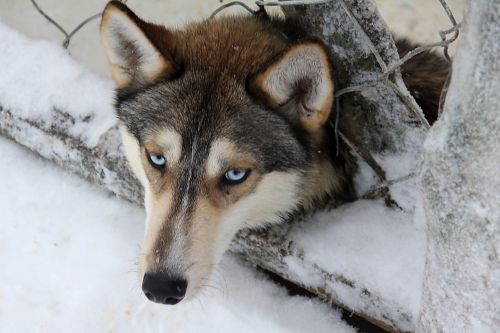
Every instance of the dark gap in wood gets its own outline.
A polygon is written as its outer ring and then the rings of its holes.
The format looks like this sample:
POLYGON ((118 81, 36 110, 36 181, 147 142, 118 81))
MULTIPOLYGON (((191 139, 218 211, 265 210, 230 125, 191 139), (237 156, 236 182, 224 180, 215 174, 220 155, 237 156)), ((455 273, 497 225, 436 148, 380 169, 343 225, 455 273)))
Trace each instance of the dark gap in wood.
MULTIPOLYGON (((332 303, 331 307, 341 312, 343 321, 344 321, 356 329, 360 333, 390 333, 390 332, 351 312, 332 303)), ((273 282, 286 289, 289 296, 300 296, 310 298, 319 298, 318 296, 292 282, 287 280, 276 274, 256 266, 257 270, 263 273, 273 282)))

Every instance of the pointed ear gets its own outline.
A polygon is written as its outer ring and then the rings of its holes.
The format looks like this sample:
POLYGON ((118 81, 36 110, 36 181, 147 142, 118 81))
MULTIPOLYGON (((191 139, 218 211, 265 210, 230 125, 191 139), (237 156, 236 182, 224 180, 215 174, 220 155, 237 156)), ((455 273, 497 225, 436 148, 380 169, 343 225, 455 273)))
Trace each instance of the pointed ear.
POLYGON ((144 22, 122 3, 118 1, 110 1, 104 9, 100 29, 100 34, 114 80, 119 88, 144 85, 152 82, 162 75, 171 76, 179 69, 173 61, 168 52, 168 48, 173 46, 174 39, 171 33, 163 27, 144 22))
POLYGON ((309 132, 313 132, 317 130, 327 121, 331 111, 334 94, 334 82, 328 52, 322 42, 315 40, 306 40, 293 45, 262 70, 249 80, 249 90, 265 101, 270 107, 283 110, 288 116, 298 120, 301 125, 309 132))

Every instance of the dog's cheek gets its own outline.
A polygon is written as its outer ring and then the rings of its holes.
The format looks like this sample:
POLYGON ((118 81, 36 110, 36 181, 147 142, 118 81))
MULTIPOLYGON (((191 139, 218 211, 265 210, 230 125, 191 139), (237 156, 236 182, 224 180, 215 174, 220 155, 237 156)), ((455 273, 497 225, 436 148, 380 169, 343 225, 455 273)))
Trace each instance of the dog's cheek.
POLYGON ((244 198, 238 205, 245 206, 246 214, 245 227, 259 227, 268 224, 278 223, 281 222, 281 216, 296 209, 301 201, 300 188, 301 172, 297 171, 286 171, 282 172, 276 171, 263 175, 259 183, 251 194, 244 198))
POLYGON ((141 152, 139 144, 137 140, 127 129, 124 125, 120 125, 119 128, 121 135, 125 154, 133 172, 144 187, 147 186, 147 177, 143 165, 141 156, 141 152))

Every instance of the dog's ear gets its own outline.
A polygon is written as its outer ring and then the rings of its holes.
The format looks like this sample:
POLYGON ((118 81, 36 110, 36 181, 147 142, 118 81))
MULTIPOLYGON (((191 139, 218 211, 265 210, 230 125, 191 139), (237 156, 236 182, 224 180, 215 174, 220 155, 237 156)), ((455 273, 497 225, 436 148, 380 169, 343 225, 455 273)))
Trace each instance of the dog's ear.
POLYGON ((281 110, 294 120, 298 121, 308 132, 315 132, 328 120, 332 107, 334 92, 334 82, 328 52, 325 46, 319 40, 306 40, 293 45, 286 50, 273 61, 249 80, 249 88, 251 92, 263 99, 266 104, 273 108, 281 110))
POLYGON ((100 29, 100 33, 114 80, 119 88, 135 87, 150 83, 161 77, 175 76, 179 68, 170 55, 169 50, 174 48, 175 40, 173 34, 164 27, 144 22, 122 3, 118 1, 111 1, 106 6, 103 13, 100 29))

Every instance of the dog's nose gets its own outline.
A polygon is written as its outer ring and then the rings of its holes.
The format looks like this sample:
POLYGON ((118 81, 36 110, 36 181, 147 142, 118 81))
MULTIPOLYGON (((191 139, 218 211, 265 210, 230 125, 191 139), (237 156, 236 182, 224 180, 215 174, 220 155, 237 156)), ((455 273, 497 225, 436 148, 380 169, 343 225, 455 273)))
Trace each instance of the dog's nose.
POLYGON ((143 280, 142 289, 147 298, 152 301, 157 303, 174 305, 181 301, 185 295, 187 287, 187 281, 182 279, 173 279, 164 274, 154 273, 155 274, 146 273, 143 280))

